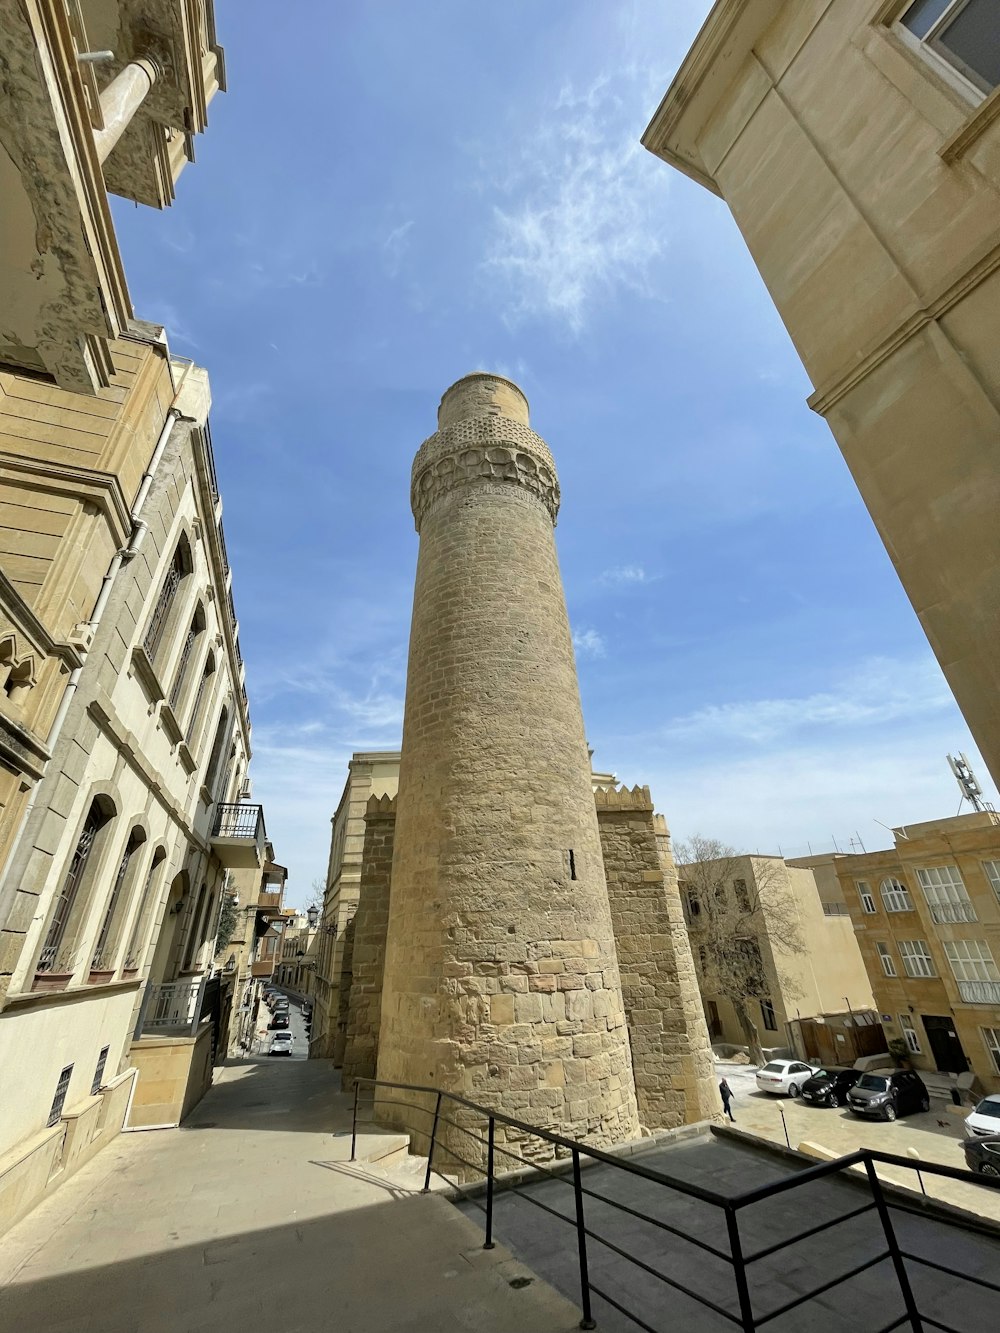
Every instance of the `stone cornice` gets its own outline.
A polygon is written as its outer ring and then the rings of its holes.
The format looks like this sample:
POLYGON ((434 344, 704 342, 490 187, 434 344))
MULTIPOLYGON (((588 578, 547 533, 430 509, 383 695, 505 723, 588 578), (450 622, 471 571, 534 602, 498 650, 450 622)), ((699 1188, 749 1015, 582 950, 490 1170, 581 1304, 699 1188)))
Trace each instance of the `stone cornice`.
POLYGON ((517 491, 541 503, 555 524, 560 502, 559 486, 551 453, 544 441, 527 426, 509 417, 471 417, 437 432, 424 442, 414 459, 411 487, 411 504, 418 532, 426 514, 436 502, 454 491, 467 488, 517 491))

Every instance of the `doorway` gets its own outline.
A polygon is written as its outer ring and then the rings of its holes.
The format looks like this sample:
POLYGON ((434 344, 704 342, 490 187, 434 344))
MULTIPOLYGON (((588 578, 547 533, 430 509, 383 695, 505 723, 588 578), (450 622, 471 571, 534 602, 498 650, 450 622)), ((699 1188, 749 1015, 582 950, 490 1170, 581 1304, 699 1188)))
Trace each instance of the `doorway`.
POLYGON ((956 1031, 954 1019, 949 1016, 938 1016, 920 1015, 927 1035, 938 1071, 948 1073, 962 1074, 968 1070, 969 1065, 956 1031))

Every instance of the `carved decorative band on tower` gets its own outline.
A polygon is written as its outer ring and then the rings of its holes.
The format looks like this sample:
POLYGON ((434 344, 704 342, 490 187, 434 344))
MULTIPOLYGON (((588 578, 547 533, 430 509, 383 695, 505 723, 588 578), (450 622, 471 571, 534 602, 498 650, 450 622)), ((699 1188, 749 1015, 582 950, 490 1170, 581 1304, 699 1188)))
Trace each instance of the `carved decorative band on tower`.
MULTIPOLYGON (((560 503, 555 467, 547 446, 529 427, 527 402, 517 386, 498 376, 475 374, 452 385, 441 401, 438 431, 421 446, 413 466, 412 504, 420 541, 411 632, 378 1053, 379 1078, 455 1091, 524 1119, 605 1145, 639 1134, 631 1057, 573 651, 552 530, 560 503)), ((429 1123, 424 1115, 398 1112, 420 1148, 429 1123)), ((455 1138, 455 1151, 467 1158, 476 1145, 455 1138)))

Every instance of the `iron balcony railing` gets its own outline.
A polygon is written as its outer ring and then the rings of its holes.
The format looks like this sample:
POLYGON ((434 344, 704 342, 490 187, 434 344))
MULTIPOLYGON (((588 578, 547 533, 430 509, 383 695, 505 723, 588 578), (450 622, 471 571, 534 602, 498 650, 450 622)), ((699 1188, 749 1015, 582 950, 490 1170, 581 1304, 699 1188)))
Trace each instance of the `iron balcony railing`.
MULTIPOLYGON (((887 1261, 886 1280, 898 1294, 900 1313, 878 1328, 866 1323, 864 1333, 889 1333, 897 1329, 967 1333, 920 1310, 910 1278, 926 1268, 1000 1295, 1000 1284, 904 1249, 893 1226, 893 1211, 927 1217, 923 1210, 886 1195, 875 1169, 877 1162, 915 1170, 923 1192, 922 1173, 1000 1187, 1000 1182, 942 1165, 864 1149, 730 1197, 517 1119, 436 1088, 360 1078, 354 1088, 351 1160, 356 1160, 357 1124, 364 1119, 361 1097, 370 1098, 374 1121, 376 1105, 404 1107, 428 1116, 429 1142, 423 1192, 429 1191, 432 1173, 439 1175, 485 1213, 484 1249, 494 1249, 494 1201, 497 1188, 511 1192, 575 1231, 582 1329, 597 1329, 593 1303, 595 1297, 648 1333, 678 1333, 679 1325, 667 1309, 659 1330, 590 1278, 590 1252, 595 1244, 634 1268, 636 1288, 650 1277, 708 1309, 735 1328, 751 1333, 887 1261), (825 1279, 791 1299, 779 1300, 788 1287, 765 1286, 780 1302, 762 1310, 761 1288, 754 1284, 754 1264, 870 1212, 876 1215, 882 1244, 861 1263, 825 1279), (752 1249, 741 1217, 745 1209, 860 1166, 865 1176, 850 1173, 869 1197, 864 1203, 803 1229, 783 1241, 752 1249), (588 1224, 586 1201, 590 1199, 668 1234, 674 1242, 720 1261, 731 1274, 732 1287, 708 1294, 646 1262, 588 1224), (719 1209, 721 1225, 710 1229, 726 1237, 719 1245, 584 1185, 582 1167, 586 1159, 719 1209), (520 1189, 526 1170, 534 1177, 559 1182, 573 1193, 563 1213, 520 1189), (473 1174, 477 1191, 485 1185, 485 1205, 447 1175, 439 1161, 443 1154, 473 1174), (477 1162, 461 1156, 439 1136, 444 1125, 478 1146, 468 1149, 477 1162), (550 1145, 546 1165, 526 1155, 533 1142, 550 1145), (514 1162, 512 1179, 498 1179, 497 1157, 514 1162), (520 1153, 501 1137, 513 1129, 520 1153)), ((940 1211, 934 1220, 964 1230, 975 1228, 940 1211)), ((836 1244, 828 1248, 828 1263, 818 1268, 825 1274, 836 1264, 836 1244)), ((697 1254, 692 1253, 683 1275, 696 1274, 697 1254)), ((955 1309, 961 1309, 960 1288, 955 1288, 955 1309)), ((803 1312, 802 1328, 810 1327, 808 1312, 803 1312)))
POLYGON ((978 918, 974 907, 971 901, 951 903, 942 903, 930 905, 930 912, 933 922, 941 924, 950 924, 972 922, 976 922, 978 918))
POLYGON ((232 803, 219 803, 216 808, 216 813, 212 837, 248 839, 262 844, 265 837, 263 807, 258 804, 232 803))
POLYGON ((963 1001, 968 1003, 994 1005, 1000 1003, 1000 982, 971 980, 957 982, 960 996, 963 1001))
POLYGON ((202 1006, 207 977, 203 976, 166 983, 148 984, 145 990, 135 1031, 135 1038, 152 1033, 192 1035, 196 1032, 201 1018, 202 1006))

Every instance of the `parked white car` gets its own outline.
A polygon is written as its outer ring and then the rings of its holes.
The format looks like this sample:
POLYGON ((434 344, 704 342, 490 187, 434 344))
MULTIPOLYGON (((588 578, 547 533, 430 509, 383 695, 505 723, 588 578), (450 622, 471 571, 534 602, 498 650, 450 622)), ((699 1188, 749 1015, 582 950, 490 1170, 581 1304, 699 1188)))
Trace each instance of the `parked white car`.
POLYGON ((797 1060, 781 1059, 771 1061, 757 1071, 756 1080, 759 1089, 764 1092, 787 1095, 794 1097, 798 1096, 803 1083, 820 1068, 797 1060))
POLYGON ((269 1053, 271 1055, 291 1055, 293 1043, 293 1034, 288 1031, 277 1031, 272 1038, 269 1053))
POLYGON ((967 1134, 980 1136, 1000 1134, 1000 1094, 991 1094, 980 1101, 973 1111, 964 1121, 967 1134))

